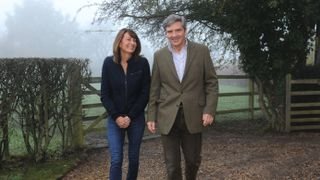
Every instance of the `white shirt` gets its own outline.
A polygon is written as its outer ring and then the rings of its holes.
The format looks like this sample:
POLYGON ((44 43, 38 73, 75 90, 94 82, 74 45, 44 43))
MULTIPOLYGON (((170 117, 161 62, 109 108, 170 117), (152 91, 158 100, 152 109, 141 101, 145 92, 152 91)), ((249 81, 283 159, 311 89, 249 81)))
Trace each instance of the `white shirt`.
POLYGON ((170 44, 170 42, 168 47, 172 54, 175 67, 178 77, 180 81, 181 82, 183 78, 184 74, 185 68, 187 57, 187 39, 185 45, 180 52, 178 52, 174 51, 170 44))

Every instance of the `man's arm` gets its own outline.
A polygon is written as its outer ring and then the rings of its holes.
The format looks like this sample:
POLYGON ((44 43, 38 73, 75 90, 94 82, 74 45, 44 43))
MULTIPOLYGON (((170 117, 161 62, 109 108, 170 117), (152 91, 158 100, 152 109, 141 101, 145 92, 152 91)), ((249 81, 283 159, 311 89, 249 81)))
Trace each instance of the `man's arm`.
POLYGON ((215 116, 218 100, 218 90, 219 92, 218 80, 212 61, 210 55, 209 49, 206 47, 204 55, 205 55, 205 63, 204 61, 205 67, 205 74, 204 78, 205 86, 206 104, 203 113, 204 114, 210 114, 211 116, 215 116))
POLYGON ((156 125, 155 125, 157 118, 156 120, 157 108, 157 101, 159 98, 161 81, 160 83, 160 77, 159 68, 157 62, 157 53, 155 53, 154 56, 154 60, 153 64, 151 80, 150 93, 148 106, 147 121, 148 128, 150 132, 155 133, 156 129, 156 125))

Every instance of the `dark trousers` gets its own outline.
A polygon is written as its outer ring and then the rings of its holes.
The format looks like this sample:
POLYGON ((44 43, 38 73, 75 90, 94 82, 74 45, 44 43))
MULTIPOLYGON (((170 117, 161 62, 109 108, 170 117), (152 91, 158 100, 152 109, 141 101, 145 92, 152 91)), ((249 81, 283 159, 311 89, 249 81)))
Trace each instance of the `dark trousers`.
POLYGON ((196 180, 197 172, 199 168, 201 161, 202 133, 190 134, 186 126, 182 106, 178 112, 175 122, 169 134, 167 135, 162 135, 161 137, 164 150, 165 161, 166 165, 168 180, 182 180, 181 159, 181 152, 180 148, 181 148, 184 156, 185 162, 185 172, 186 180, 196 180))

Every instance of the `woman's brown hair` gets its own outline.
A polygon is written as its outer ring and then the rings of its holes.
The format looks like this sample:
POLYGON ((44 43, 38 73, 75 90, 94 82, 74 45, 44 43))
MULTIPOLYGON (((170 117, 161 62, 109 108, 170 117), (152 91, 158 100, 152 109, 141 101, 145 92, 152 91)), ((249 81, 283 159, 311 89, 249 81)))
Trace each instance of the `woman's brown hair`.
POLYGON ((120 46, 119 48, 120 43, 123 38, 125 33, 127 33, 133 38, 136 40, 136 44, 137 44, 136 48, 132 55, 134 57, 139 56, 141 51, 141 45, 140 40, 136 33, 132 30, 127 28, 122 28, 118 33, 114 41, 113 46, 113 50, 114 62, 119 63, 120 63, 121 59, 120 52, 120 46))

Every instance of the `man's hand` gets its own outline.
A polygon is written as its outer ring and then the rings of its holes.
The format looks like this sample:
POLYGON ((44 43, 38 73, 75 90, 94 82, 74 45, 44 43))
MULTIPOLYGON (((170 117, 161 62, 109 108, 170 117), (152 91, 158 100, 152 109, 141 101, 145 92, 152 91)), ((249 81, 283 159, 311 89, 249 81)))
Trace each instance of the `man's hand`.
POLYGON ((156 126, 154 121, 148 121, 147 123, 148 129, 150 132, 154 134, 156 131, 156 126))
POLYGON ((207 126, 212 124, 213 122, 214 124, 214 119, 212 115, 208 114, 203 114, 202 121, 203 119, 203 126, 207 126))

